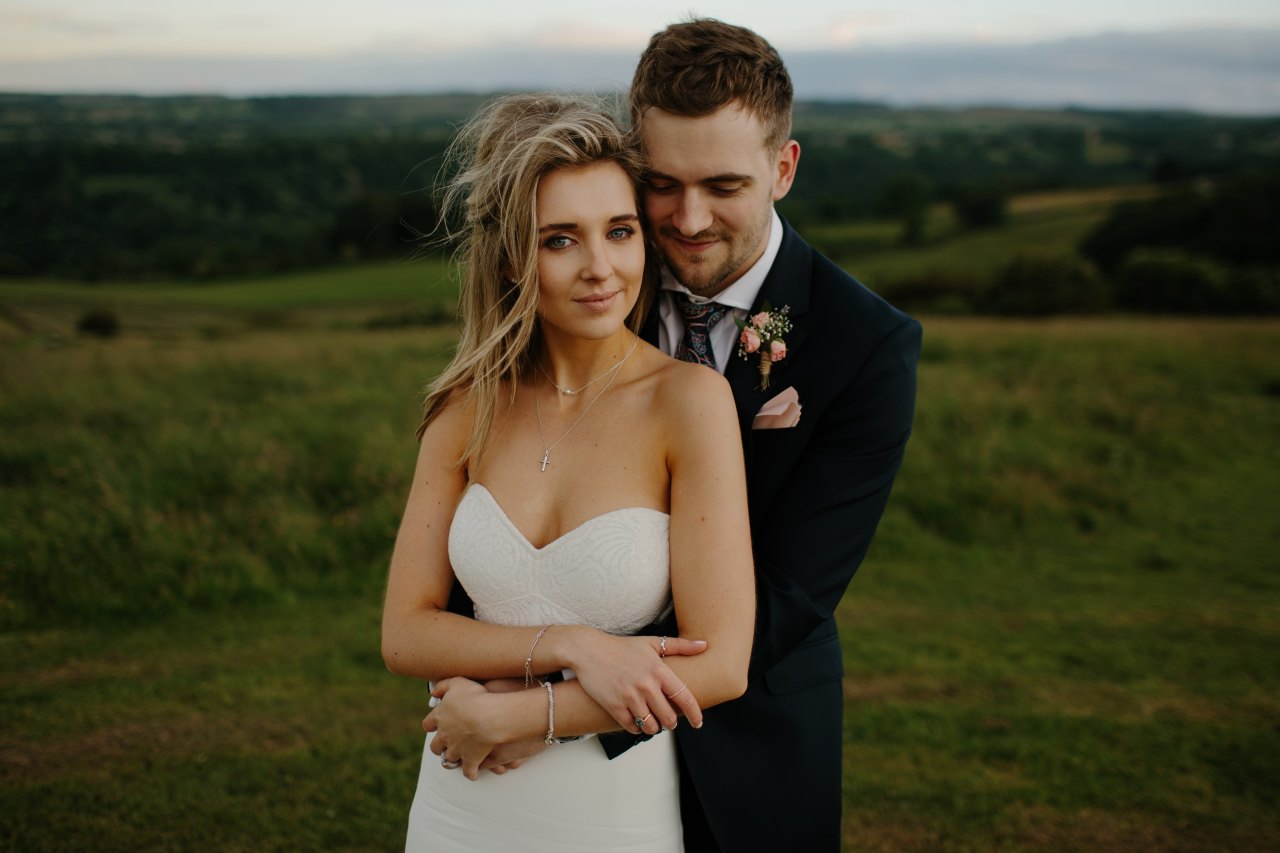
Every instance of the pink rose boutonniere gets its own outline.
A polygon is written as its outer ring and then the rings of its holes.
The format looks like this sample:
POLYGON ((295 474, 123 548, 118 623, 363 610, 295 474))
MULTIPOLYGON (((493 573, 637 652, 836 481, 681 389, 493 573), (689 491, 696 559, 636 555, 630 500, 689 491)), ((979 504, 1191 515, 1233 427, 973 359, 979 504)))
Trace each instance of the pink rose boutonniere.
POLYGON ((787 354, 787 346, 783 336, 791 331, 792 326, 789 317, 789 307, 785 306, 779 310, 774 310, 766 303, 761 311, 744 320, 734 317, 740 329, 738 355, 745 359, 758 352, 761 381, 758 388, 765 391, 769 386, 770 373, 773 363, 783 360, 787 354))

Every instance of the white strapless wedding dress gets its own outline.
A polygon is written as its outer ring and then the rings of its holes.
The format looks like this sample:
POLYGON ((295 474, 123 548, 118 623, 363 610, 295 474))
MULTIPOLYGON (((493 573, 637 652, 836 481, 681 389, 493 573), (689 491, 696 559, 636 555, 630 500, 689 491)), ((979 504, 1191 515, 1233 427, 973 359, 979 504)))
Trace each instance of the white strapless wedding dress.
MULTIPOLYGON (((682 850, 675 744, 668 732, 609 761, 595 737, 550 747, 516 770, 501 776, 486 772, 474 783, 457 770, 444 770, 438 757, 425 748, 417 790, 410 813, 406 849, 412 851, 653 851, 682 850)), ((541 548, 533 547, 482 484, 469 485, 455 512, 449 536, 449 554, 454 571, 474 601, 478 620, 507 625, 587 624, 614 634, 630 634, 653 622, 670 605, 668 514, 648 508, 624 508, 595 517, 541 548)))

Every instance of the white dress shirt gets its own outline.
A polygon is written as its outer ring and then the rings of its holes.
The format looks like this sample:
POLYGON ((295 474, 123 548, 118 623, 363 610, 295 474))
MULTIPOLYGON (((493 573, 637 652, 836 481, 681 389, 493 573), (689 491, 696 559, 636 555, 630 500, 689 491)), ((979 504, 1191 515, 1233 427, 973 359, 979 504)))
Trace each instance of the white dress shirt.
POLYGON ((661 292, 659 296, 659 349, 672 356, 684 333, 684 320, 673 301, 672 292, 684 292, 693 303, 717 302, 732 309, 731 314, 726 314, 710 331, 709 336, 718 371, 723 374, 730 358, 734 357, 739 331, 733 317, 746 318, 777 256, 782 240, 782 224, 777 212, 772 211, 770 230, 764 253, 740 278, 710 300, 691 293, 677 281, 665 263, 661 271, 661 292))

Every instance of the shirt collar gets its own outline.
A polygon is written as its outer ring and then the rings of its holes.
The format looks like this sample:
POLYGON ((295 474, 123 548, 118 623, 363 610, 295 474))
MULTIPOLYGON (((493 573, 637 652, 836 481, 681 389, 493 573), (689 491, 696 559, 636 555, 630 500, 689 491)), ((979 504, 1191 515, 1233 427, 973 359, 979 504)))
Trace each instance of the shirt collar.
POLYGON ((690 302, 701 303, 713 301, 726 306, 744 311, 750 311, 778 254, 782 242, 783 232, 782 223, 776 210, 771 210, 770 232, 764 253, 740 278, 714 297, 708 299, 691 293, 677 281, 664 263, 661 270, 661 289, 688 294, 690 302))

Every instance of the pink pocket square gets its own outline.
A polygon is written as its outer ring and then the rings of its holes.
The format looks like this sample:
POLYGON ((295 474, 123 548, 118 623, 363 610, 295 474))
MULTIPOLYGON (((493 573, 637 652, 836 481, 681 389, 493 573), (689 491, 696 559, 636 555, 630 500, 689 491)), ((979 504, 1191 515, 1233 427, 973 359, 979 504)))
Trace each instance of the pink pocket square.
POLYGON ((786 389, 765 403, 753 419, 752 429, 771 429, 790 428, 796 426, 800 418, 802 408, 799 401, 797 392, 793 386, 786 389))

